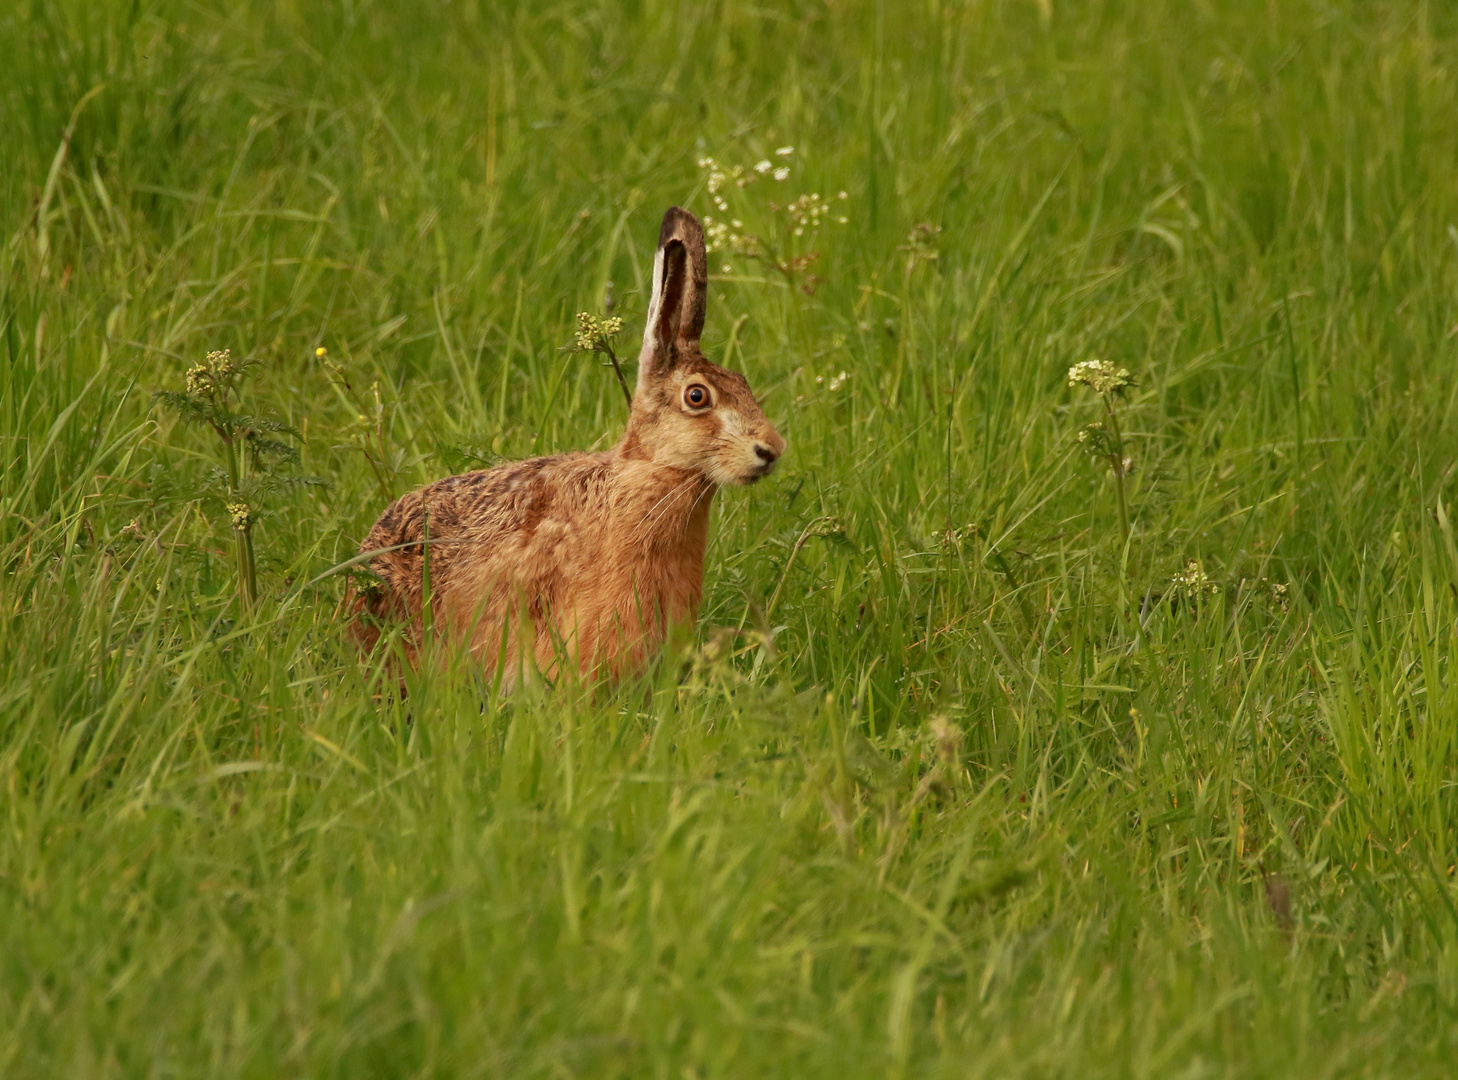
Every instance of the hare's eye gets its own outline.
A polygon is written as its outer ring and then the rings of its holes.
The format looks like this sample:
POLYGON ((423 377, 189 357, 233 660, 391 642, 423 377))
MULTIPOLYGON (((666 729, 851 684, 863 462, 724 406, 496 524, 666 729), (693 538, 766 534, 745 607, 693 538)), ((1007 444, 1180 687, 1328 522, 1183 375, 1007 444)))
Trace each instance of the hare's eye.
POLYGON ((710 403, 710 394, 706 387, 700 384, 692 384, 684 390, 684 403, 694 409, 702 408, 710 403))

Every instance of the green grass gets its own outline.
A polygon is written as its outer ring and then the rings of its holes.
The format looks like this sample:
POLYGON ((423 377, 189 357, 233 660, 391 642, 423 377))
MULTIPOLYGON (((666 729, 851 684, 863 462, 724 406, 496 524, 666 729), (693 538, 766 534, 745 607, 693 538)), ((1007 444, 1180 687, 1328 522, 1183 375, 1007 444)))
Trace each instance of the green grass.
POLYGON ((0 1023, 0 1075, 49 1076, 1257 1077, 1447 1076, 1458 1053, 1458 551, 1451 520, 1458 445, 1458 12, 1430 2, 688 2, 15 0, 0 18, 0 1023), (487 673, 456 670, 416 680, 407 704, 386 695, 341 640, 338 573, 391 492, 499 459, 610 444, 624 417, 612 372, 566 352, 576 310, 602 311, 607 286, 636 334, 658 216, 672 202, 713 213, 696 159, 749 164, 793 143, 793 178, 730 193, 746 216, 779 192, 846 192, 846 223, 823 230, 812 296, 739 259, 712 283, 707 352, 745 371, 792 447, 772 481, 718 500, 698 639, 634 685, 491 697, 487 673), (226 511, 203 492, 216 441, 151 406, 210 348, 262 360, 245 394, 306 437, 300 470, 330 483, 273 495, 256 530, 260 605, 240 612, 226 511), (1129 368, 1130 543, 1123 548, 1112 480, 1075 439, 1101 408, 1064 373, 1092 356, 1129 368), (355 444, 362 430, 313 354, 319 345, 383 406, 379 475, 355 444), (1191 602, 1170 581, 1193 560, 1217 588, 1191 602), (935 260, 905 250, 918 223, 940 226, 935 260))

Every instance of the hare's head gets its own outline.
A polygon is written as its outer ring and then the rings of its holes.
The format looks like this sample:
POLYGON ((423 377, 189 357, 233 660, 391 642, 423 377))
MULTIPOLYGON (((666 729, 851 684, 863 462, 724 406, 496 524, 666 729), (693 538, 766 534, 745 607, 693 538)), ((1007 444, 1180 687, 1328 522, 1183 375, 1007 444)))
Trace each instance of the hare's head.
POLYGON ((715 485, 751 484, 771 472, 787 443, 765 417, 744 376, 709 362, 699 349, 704 322, 707 286, 707 262, 702 230, 697 219, 675 206, 664 215, 654 266, 653 285, 630 420, 623 451, 672 467, 698 473, 715 485))

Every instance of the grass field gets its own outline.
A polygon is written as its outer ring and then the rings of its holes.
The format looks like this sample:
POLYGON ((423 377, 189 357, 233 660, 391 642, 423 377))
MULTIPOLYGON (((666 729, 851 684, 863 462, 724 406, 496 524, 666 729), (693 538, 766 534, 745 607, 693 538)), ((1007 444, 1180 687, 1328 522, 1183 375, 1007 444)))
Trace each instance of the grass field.
POLYGON ((1448 4, 1378 0, 559 2, 353 0, 12 0, 0 21, 0 1073, 7 1077, 1413 1077, 1450 1075, 1458 1046, 1458 563, 1458 12, 1448 4), (576 311, 615 312, 640 334, 657 219, 674 202, 775 240, 781 263, 717 251, 705 351, 747 374, 791 448, 773 479, 717 501, 698 636, 631 685, 491 695, 490 673, 461 667, 415 680, 404 704, 340 640, 344 562, 388 499, 434 477, 528 455, 611 445, 625 416, 612 372, 570 351, 576 311), (247 408, 298 429, 301 459, 254 508, 259 603, 241 603, 217 439, 153 402, 211 349, 259 360, 243 390, 247 408), (1136 383, 1106 407, 1067 370, 1095 358, 1129 369, 1136 383), (831 201, 818 233, 781 233, 789 200, 815 192, 831 201), (702 157, 729 174, 714 207, 702 157))

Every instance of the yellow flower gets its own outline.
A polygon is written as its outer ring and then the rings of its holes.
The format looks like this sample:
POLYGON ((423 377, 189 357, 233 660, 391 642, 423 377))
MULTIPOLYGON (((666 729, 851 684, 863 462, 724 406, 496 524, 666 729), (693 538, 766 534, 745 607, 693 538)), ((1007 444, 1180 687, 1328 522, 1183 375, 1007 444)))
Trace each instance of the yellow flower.
POLYGON ((578 326, 575 341, 576 351, 590 352, 607 351, 610 344, 620 333, 622 328, 622 319, 618 317, 599 318, 587 312, 580 312, 575 315, 578 326))
POLYGON ((212 388, 212 376, 206 364, 198 364, 189 369, 186 374, 186 390, 189 395, 198 396, 207 394, 212 388))

